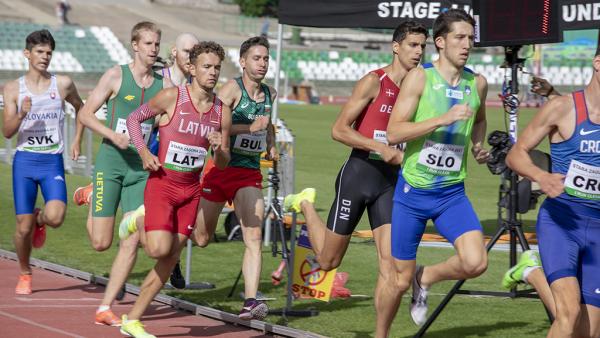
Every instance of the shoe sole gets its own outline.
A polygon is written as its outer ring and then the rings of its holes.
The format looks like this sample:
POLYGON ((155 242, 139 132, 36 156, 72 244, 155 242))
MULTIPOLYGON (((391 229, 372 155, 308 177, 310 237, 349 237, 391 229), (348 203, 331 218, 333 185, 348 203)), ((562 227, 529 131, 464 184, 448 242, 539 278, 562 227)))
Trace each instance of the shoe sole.
POLYGON ((119 327, 122 325, 120 324, 107 324, 109 323, 95 321, 94 324, 98 325, 114 327, 119 327))

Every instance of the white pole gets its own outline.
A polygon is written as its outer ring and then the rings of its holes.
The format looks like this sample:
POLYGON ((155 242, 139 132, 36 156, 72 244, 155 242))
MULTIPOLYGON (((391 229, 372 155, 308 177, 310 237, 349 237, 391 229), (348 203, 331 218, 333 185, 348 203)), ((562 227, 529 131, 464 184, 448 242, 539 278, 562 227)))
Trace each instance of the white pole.
MULTIPOLYGON (((282 45, 283 27, 282 24, 278 24, 278 32, 276 52, 276 60, 275 81, 274 84, 275 89, 279 94, 280 90, 279 86, 280 82, 281 58, 282 45)), ((269 246, 271 241, 271 221, 269 215, 266 215, 265 223, 264 236, 264 246, 269 246)), ((277 121, 279 96, 278 94, 276 99, 273 103, 272 119, 272 123, 276 125, 277 121)), ((270 205, 273 194, 273 188, 269 186, 268 190, 267 197, 268 198, 265 204, 266 206, 270 205)))

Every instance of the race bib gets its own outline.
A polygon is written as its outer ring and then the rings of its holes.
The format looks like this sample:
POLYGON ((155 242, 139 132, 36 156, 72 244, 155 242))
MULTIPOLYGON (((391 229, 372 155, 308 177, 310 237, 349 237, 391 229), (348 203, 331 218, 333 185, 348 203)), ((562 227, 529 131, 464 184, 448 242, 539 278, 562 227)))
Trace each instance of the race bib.
POLYGON ((266 141, 267 131, 263 130, 250 134, 240 134, 236 136, 235 142, 233 146, 233 152, 240 154, 249 155, 256 155, 266 151, 266 141))
POLYGON ((566 193, 572 196, 592 200, 600 200, 600 167, 597 167, 585 164, 572 159, 570 164, 564 183, 566 193))
MULTIPOLYGON (((115 132, 118 133, 124 133, 130 138, 127 127, 126 123, 126 119, 118 118, 116 127, 115 132)), ((148 144, 152 130, 152 125, 150 124, 142 123, 141 126, 142 131, 142 135, 146 144, 148 144)), ((133 145, 129 145, 132 146, 133 148, 133 145)))
POLYGON ((199 171, 202 167, 207 154, 207 150, 201 147, 193 146, 171 141, 170 140, 165 160, 164 167, 175 171, 184 172, 190 172, 199 171))
POLYGON ((22 144, 24 149, 28 151, 39 152, 44 151, 55 150, 60 147, 59 132, 59 123, 50 123, 46 122, 32 128, 23 130, 21 131, 22 135, 21 137, 25 142, 22 144))
MULTIPOLYGON (((387 135, 386 131, 378 130, 374 130, 373 133, 373 140, 377 141, 386 145, 390 145, 389 144, 387 140, 387 135)), ((375 151, 370 151, 369 155, 369 159, 382 160, 383 160, 380 153, 375 151)), ((405 146, 405 142, 401 144, 392 146, 392 147, 403 151, 405 146)))
POLYGON ((417 168, 422 171, 439 176, 449 176, 459 174, 461 168, 464 151, 464 146, 458 145, 437 143, 430 140, 426 140, 421 151, 420 152, 417 164, 417 168))

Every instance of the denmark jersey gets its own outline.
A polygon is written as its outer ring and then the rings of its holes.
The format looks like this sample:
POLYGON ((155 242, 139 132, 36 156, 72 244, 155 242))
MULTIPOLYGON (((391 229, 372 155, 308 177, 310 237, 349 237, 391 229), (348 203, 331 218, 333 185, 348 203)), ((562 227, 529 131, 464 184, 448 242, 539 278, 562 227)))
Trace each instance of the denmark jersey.
POLYGON ((160 139, 158 157, 168 177, 184 182, 197 182, 210 145, 207 137, 212 132, 221 130, 222 103, 214 94, 213 104, 207 112, 198 112, 192 103, 187 85, 178 86, 178 97, 173 116, 167 125, 159 126, 160 139))
MULTIPOLYGON (((105 122, 106 126, 118 133, 124 133, 128 135, 126 121, 129 114, 156 95, 159 91, 163 89, 162 76, 152 72, 154 79, 152 85, 148 88, 142 88, 138 86, 128 65, 121 65, 122 78, 119 90, 115 97, 107 101, 107 118, 105 122)), ((154 121, 154 120, 150 119, 141 124, 143 138, 148 145, 154 121)), ((130 145, 131 151, 136 151, 134 146, 130 145)))
MULTIPOLYGON (((380 89, 377 97, 369 105, 364 108, 354 125, 354 129, 364 136, 388 145, 386 131, 390 116, 399 91, 398 87, 387 75, 383 69, 378 69, 372 72, 379 76, 380 84, 380 89)), ((372 151, 368 154, 370 159, 381 159, 380 154, 372 151)))
POLYGON ((408 142, 402 172, 405 179, 411 186, 426 189, 443 187, 463 182, 466 176, 467 148, 469 144, 476 113, 479 109, 480 101, 477 90, 475 74, 469 68, 464 68, 458 86, 451 86, 439 73, 432 63, 423 65, 426 76, 426 83, 416 111, 411 122, 419 122, 443 115, 457 104, 467 104, 474 113, 468 120, 457 121, 447 126, 442 126, 427 134, 408 142))
POLYGON ((31 109, 23 119, 19 127, 17 139, 17 150, 49 154, 61 154, 64 149, 63 131, 64 125, 64 103, 59 93, 55 74, 51 75, 49 88, 42 94, 34 94, 27 88, 24 75, 19 78, 18 110, 20 110, 22 105, 23 99, 27 96, 31 98, 31 109))
POLYGON ((575 201, 593 208, 600 209, 600 125, 590 121, 586 104, 584 90, 571 93, 575 104, 576 125, 573 134, 569 139, 550 145, 552 165, 552 172, 567 175, 564 182, 565 192, 556 198, 575 201))
MULTIPOLYGON (((256 169, 260 169, 260 155, 267 150, 266 138, 267 134, 267 130, 263 130, 254 133, 233 135, 230 137, 231 159, 228 166, 235 167, 242 167, 256 169)), ((240 88, 242 93, 241 99, 235 108, 232 113, 232 125, 239 124, 252 124, 255 119, 260 116, 266 116, 270 118, 271 114, 271 104, 272 106, 271 94, 268 86, 260 83, 265 96, 264 102, 257 102, 251 99, 245 88, 241 78, 236 78, 236 81, 240 88)))

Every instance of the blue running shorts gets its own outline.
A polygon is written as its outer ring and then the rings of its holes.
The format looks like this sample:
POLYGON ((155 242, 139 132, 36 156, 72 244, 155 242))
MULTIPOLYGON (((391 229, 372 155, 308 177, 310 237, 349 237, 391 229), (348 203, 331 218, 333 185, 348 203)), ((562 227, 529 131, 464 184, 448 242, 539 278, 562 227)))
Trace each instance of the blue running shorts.
POLYGON ((421 189, 410 186, 400 173, 395 190, 392 217, 391 239, 392 243, 392 254, 396 259, 405 260, 415 260, 418 248, 428 220, 433 220, 435 226, 439 233, 452 243, 463 234, 472 231, 482 231, 482 227, 472 206, 466 195, 463 183, 455 184, 447 187, 431 189, 421 189))
POLYGON ((39 185, 43 196, 46 203, 51 200, 60 200, 67 204, 67 197, 63 159, 62 154, 44 154, 22 151, 16 151, 13 162, 13 194, 16 214, 32 214, 34 209, 39 185))

